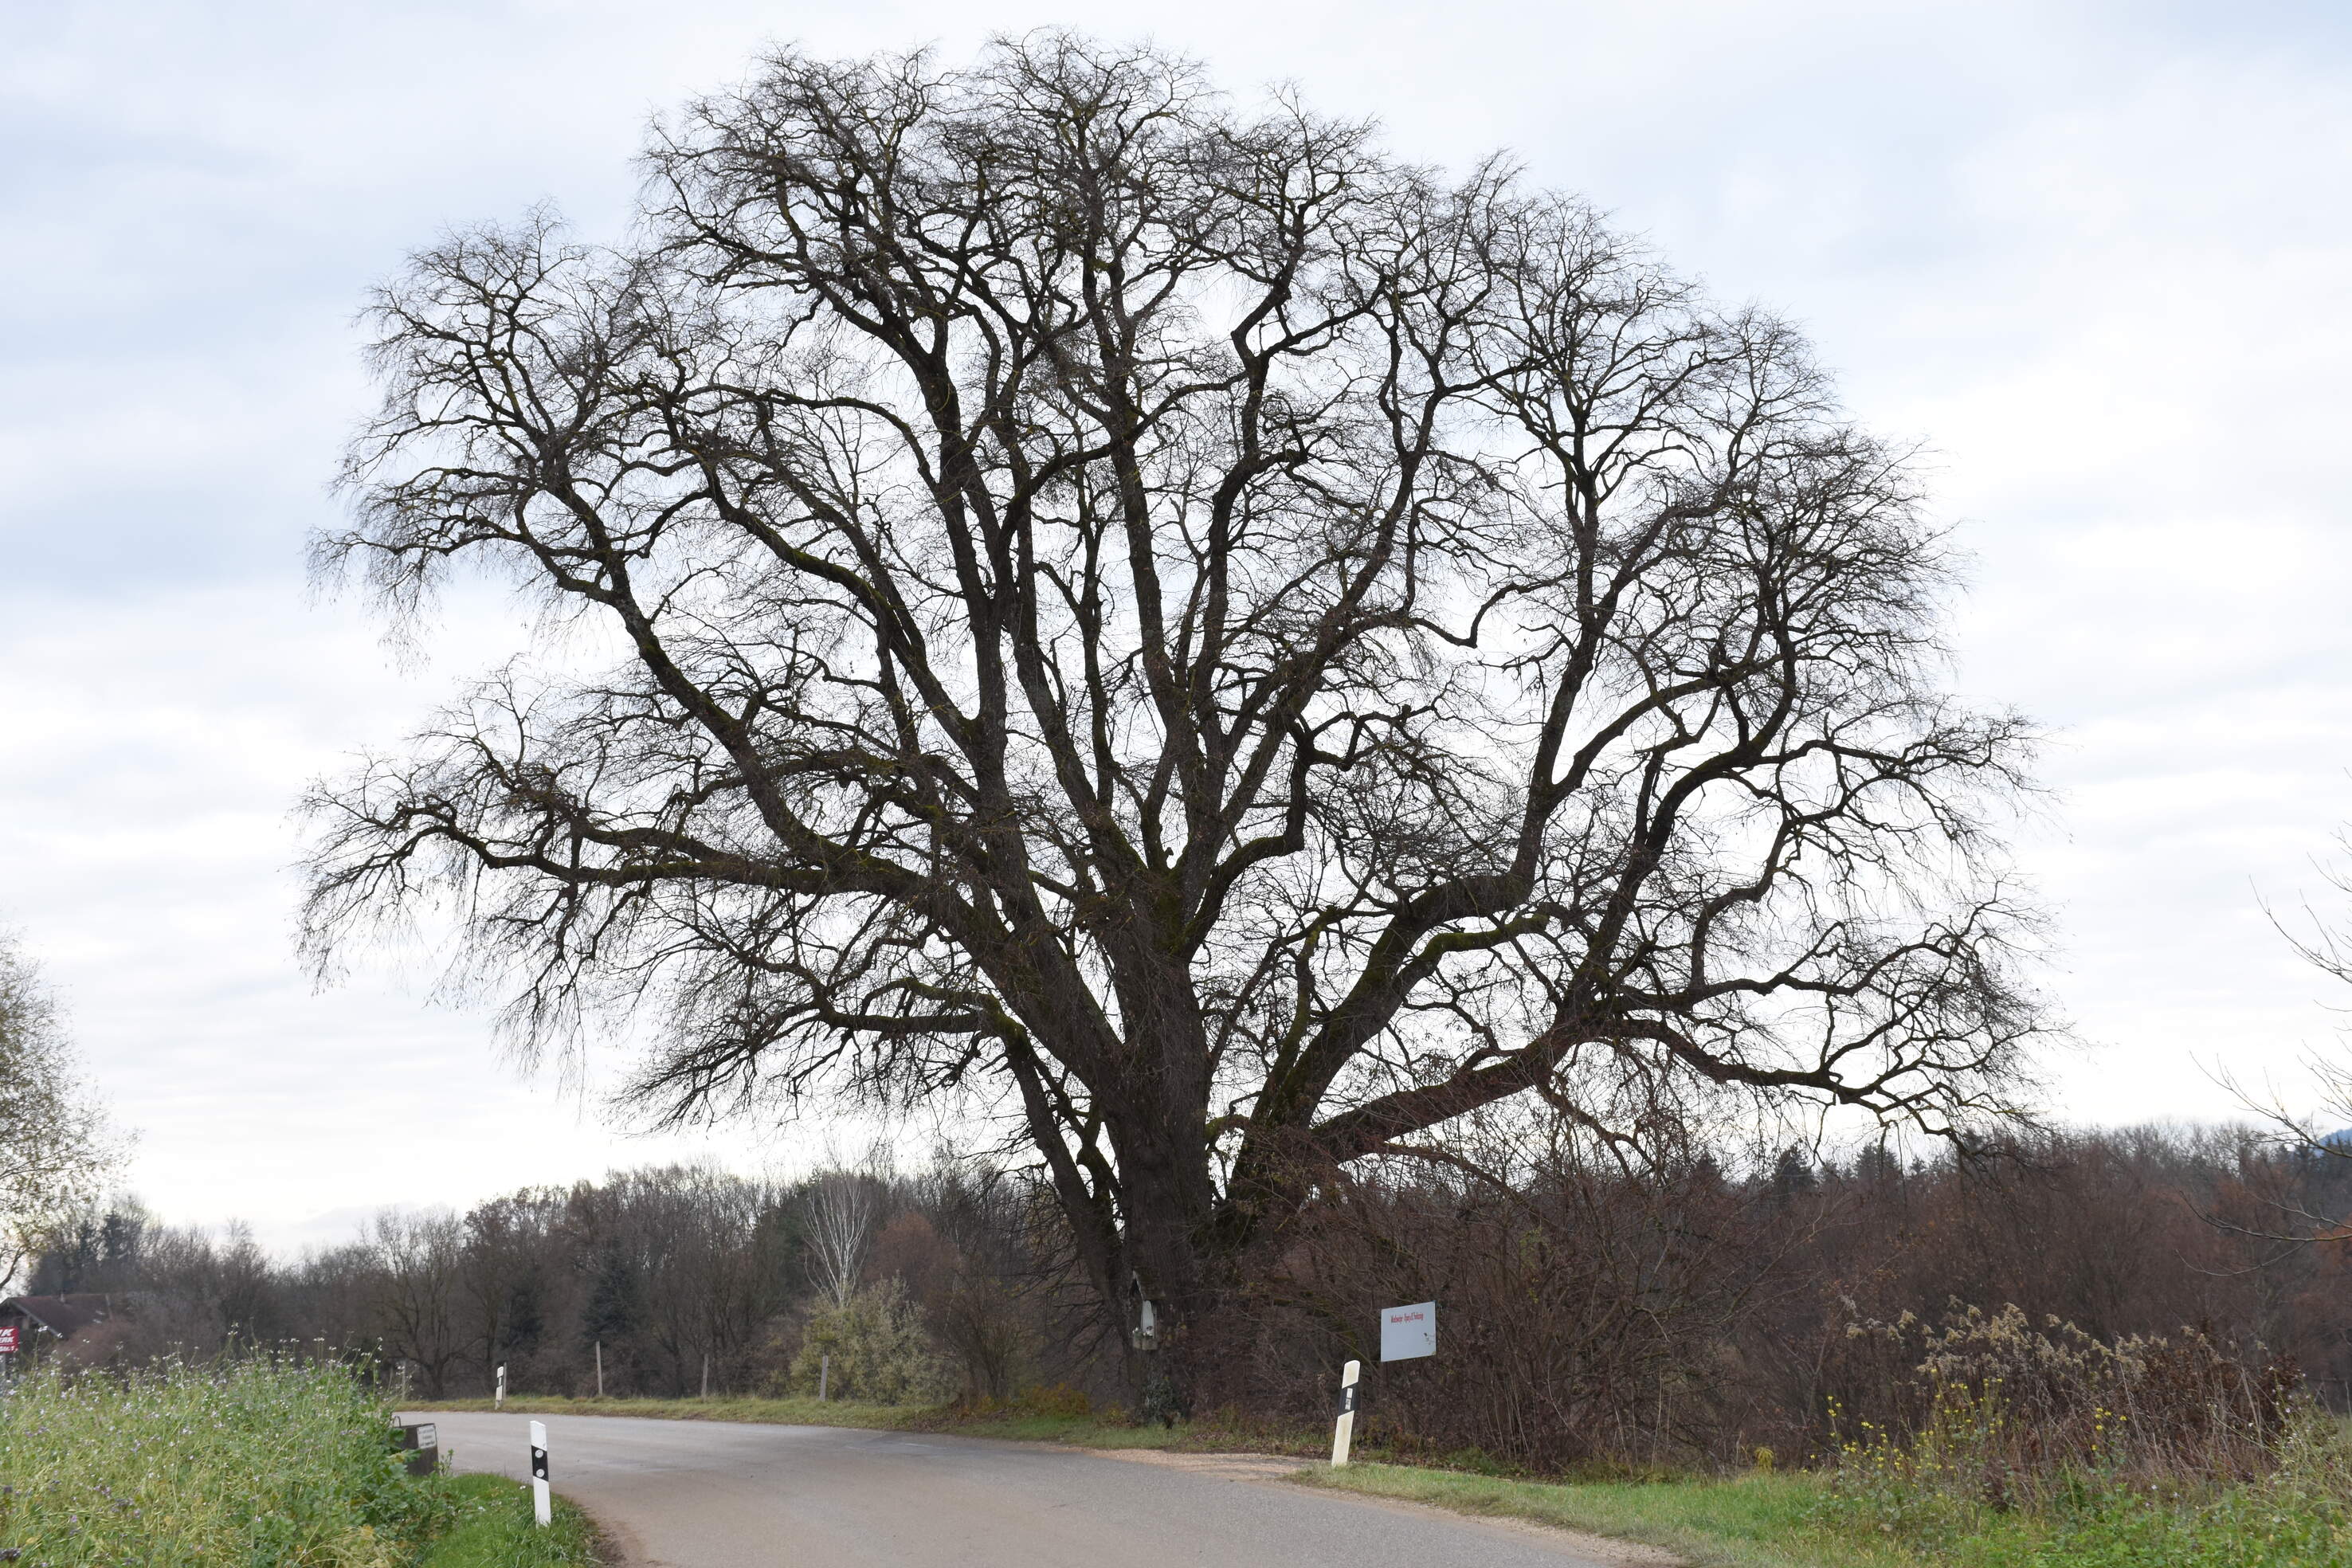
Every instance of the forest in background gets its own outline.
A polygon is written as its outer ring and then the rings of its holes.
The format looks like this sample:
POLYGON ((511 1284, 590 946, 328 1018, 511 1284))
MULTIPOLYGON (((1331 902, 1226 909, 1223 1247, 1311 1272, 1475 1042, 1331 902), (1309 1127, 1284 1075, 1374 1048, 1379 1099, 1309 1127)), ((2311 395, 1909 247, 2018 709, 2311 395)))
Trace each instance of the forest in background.
MULTIPOLYGON (((1547 1468, 1742 1463, 1765 1447, 1793 1459, 1822 1453, 1843 1418, 1902 1422, 1926 1335, 1957 1323, 1962 1339, 2027 1338, 2042 1359, 2149 1346, 2276 1396, 2301 1385, 2337 1410, 2352 1404, 2352 1240, 2310 1237, 2312 1218, 2352 1214, 2352 1162, 2234 1127, 2045 1131, 1990 1158, 1905 1157, 1881 1146, 1824 1156, 1796 1146, 1738 1156, 1695 1142, 1637 1161, 1571 1127, 1521 1124, 1465 1134, 1452 1161, 1383 1161, 1328 1187, 1280 1239, 1265 1278, 1225 1330, 1211 1408, 1249 1420, 1320 1422, 1341 1360, 1367 1362, 1365 1431, 1403 1449, 1547 1468), (1383 1368, 1377 1361, 1376 1310, 1433 1297, 1441 1313, 1438 1355, 1383 1368)), ((116 1310, 67 1349, 73 1360, 104 1363, 292 1340, 369 1352, 416 1397, 483 1397, 502 1363, 515 1394, 593 1394, 618 1396, 813 1393, 824 1361, 835 1398, 975 1405, 1037 1395, 1108 1411, 1128 1398, 1116 1337, 1072 1258, 1055 1205, 1029 1173, 942 1152, 917 1169, 835 1169, 787 1184, 676 1165, 507 1194, 459 1214, 384 1212, 356 1241, 280 1262, 240 1231, 220 1237, 158 1224, 134 1203, 91 1209, 33 1269, 32 1294, 106 1293, 116 1310)))

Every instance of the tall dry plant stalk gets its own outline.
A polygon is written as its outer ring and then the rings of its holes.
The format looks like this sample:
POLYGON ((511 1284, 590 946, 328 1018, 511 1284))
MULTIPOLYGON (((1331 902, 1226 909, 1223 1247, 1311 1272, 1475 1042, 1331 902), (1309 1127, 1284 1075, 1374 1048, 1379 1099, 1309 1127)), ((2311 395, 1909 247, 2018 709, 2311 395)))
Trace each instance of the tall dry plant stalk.
POLYGON ((2052 1316, 2037 1327, 2013 1304, 1992 1312, 1958 1305, 1937 1325, 1906 1312, 1892 1322, 1855 1323, 1847 1334, 1911 1365, 1912 1376, 1898 1385, 1896 1409, 1876 1421, 1832 1409, 1840 1475, 1850 1489, 1937 1492, 2002 1508, 2044 1503, 2087 1482, 2141 1486, 2252 1481, 2276 1470, 2298 1412, 2308 1403, 2299 1369, 2288 1359, 2220 1342, 2210 1326, 2187 1327, 2171 1336, 2133 1335, 2105 1342, 2052 1316))

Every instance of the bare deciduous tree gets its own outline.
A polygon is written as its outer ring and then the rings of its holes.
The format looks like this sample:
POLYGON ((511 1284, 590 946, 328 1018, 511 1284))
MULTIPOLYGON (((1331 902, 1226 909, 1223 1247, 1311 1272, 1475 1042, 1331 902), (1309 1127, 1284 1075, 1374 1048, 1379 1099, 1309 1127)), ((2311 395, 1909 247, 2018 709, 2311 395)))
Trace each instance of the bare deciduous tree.
POLYGON ((449 1375, 467 1349, 462 1296, 466 1233, 463 1222, 445 1210, 415 1215, 385 1210, 374 1218, 364 1253, 373 1323, 389 1367, 413 1366, 422 1378, 422 1394, 434 1399, 447 1395, 449 1375))
POLYGON ((845 1307, 859 1287, 877 1216, 877 1184, 867 1173, 835 1168, 820 1173, 811 1181, 803 1205, 813 1279, 835 1308, 845 1307))
POLYGON ((772 1196, 765 1186, 731 1177, 711 1166, 674 1168, 664 1173, 666 1190, 659 1194, 672 1243, 663 1277, 655 1282, 663 1300, 664 1331, 677 1342, 679 1383, 699 1387, 696 1373, 715 1367, 723 1390, 767 1320, 782 1307, 771 1258, 752 1243, 761 1214, 772 1196))
POLYGON ((33 966, 5 937, 0 937, 0 1294, 7 1289, 26 1259, 58 1241, 61 1228, 95 1200, 118 1163, 120 1148, 110 1137, 102 1108, 80 1075, 52 997, 33 966))
POLYGON ((1948 1133, 2002 1113, 2040 1014, 2015 973, 2030 915, 2003 883, 1992 834, 2029 736, 2014 715, 1972 711, 1941 689, 1937 621, 1948 562, 1906 458, 1850 422, 1797 332, 1757 309, 1719 309, 1573 200, 1526 188, 1500 161, 1443 178, 1286 100, 1242 114, 1177 58, 1049 33, 995 46, 972 68, 776 55, 749 87, 696 103, 655 134, 641 244, 612 251, 567 241, 551 218, 459 236, 425 254, 375 303, 383 404, 349 458, 355 521, 320 545, 322 571, 356 565, 399 611, 467 562, 512 574, 575 650, 608 635, 611 668, 520 665, 488 679, 409 748, 319 791, 307 931, 318 961, 380 919, 450 900, 526 1041, 554 1039, 594 1008, 654 1004, 667 1029, 635 1092, 681 1118, 824 1091, 905 1102, 958 1086, 1002 1095, 1048 1168, 1087 1269, 1116 1311, 1139 1289, 1158 1303, 1180 1389, 1203 1348, 1193 1331, 1324 1172, 1520 1093, 1605 1125, 1612 1095, 1684 1080, 1840 1105, 1948 1133))

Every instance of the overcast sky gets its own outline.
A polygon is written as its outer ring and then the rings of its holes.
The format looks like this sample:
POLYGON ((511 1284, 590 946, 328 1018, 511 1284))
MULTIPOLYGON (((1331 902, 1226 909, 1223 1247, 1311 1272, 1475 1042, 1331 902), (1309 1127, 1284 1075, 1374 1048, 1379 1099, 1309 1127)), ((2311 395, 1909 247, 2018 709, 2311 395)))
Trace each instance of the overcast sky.
MULTIPOLYGON (((377 969, 316 994, 290 953, 294 795, 358 747, 390 744, 512 632, 497 598, 460 600, 424 668, 396 668, 359 605, 307 598, 301 560, 341 437, 367 400, 352 317, 365 289, 441 229, 552 201, 593 237, 616 236, 635 184, 629 160, 649 112, 737 78, 772 39, 843 54, 931 43, 961 58, 989 32, 1063 23, 1200 55, 1237 95, 1289 79, 1327 111, 1378 116, 1402 153, 1454 166, 1506 146, 1542 182, 1580 191, 1725 296, 1765 301, 1809 328, 1864 419, 1936 449, 1941 505, 1977 564, 1954 625, 1967 693, 2021 705, 2057 731, 2045 772, 2058 799, 2022 857, 2059 915, 2064 952, 2050 980, 2091 1048, 2053 1065, 2054 1110, 2087 1121, 2206 1117, 2227 1110, 2205 1069, 2288 1075, 2307 1052, 2343 1049, 2326 984, 2296 963, 2262 910, 2327 894, 2315 871, 2352 803, 2352 535, 2343 522, 2352 322, 2352 10, 2339 5, 1491 3, 1297 5, 1199 0, 1075 11, 1050 0, 894 4, 154 4, 0 1, 0 921, 47 966, 101 1088, 141 1138, 130 1184, 170 1219, 249 1218, 280 1244, 338 1237, 373 1205, 450 1203, 705 1146, 621 1139, 558 1087, 498 1058, 482 1016, 430 1004, 429 975, 377 969)), ((719 1138, 709 1152, 745 1166, 806 1159, 814 1131, 719 1138)))

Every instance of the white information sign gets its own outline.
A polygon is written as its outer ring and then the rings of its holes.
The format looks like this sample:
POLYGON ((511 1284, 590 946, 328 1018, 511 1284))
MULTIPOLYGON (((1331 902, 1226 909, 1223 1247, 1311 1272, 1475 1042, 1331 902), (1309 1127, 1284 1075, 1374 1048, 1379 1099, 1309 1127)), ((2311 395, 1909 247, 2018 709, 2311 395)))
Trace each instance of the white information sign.
POLYGON ((1434 1354, 1436 1302, 1431 1301, 1386 1309, 1381 1312, 1381 1359, 1385 1362, 1429 1356, 1434 1354))

